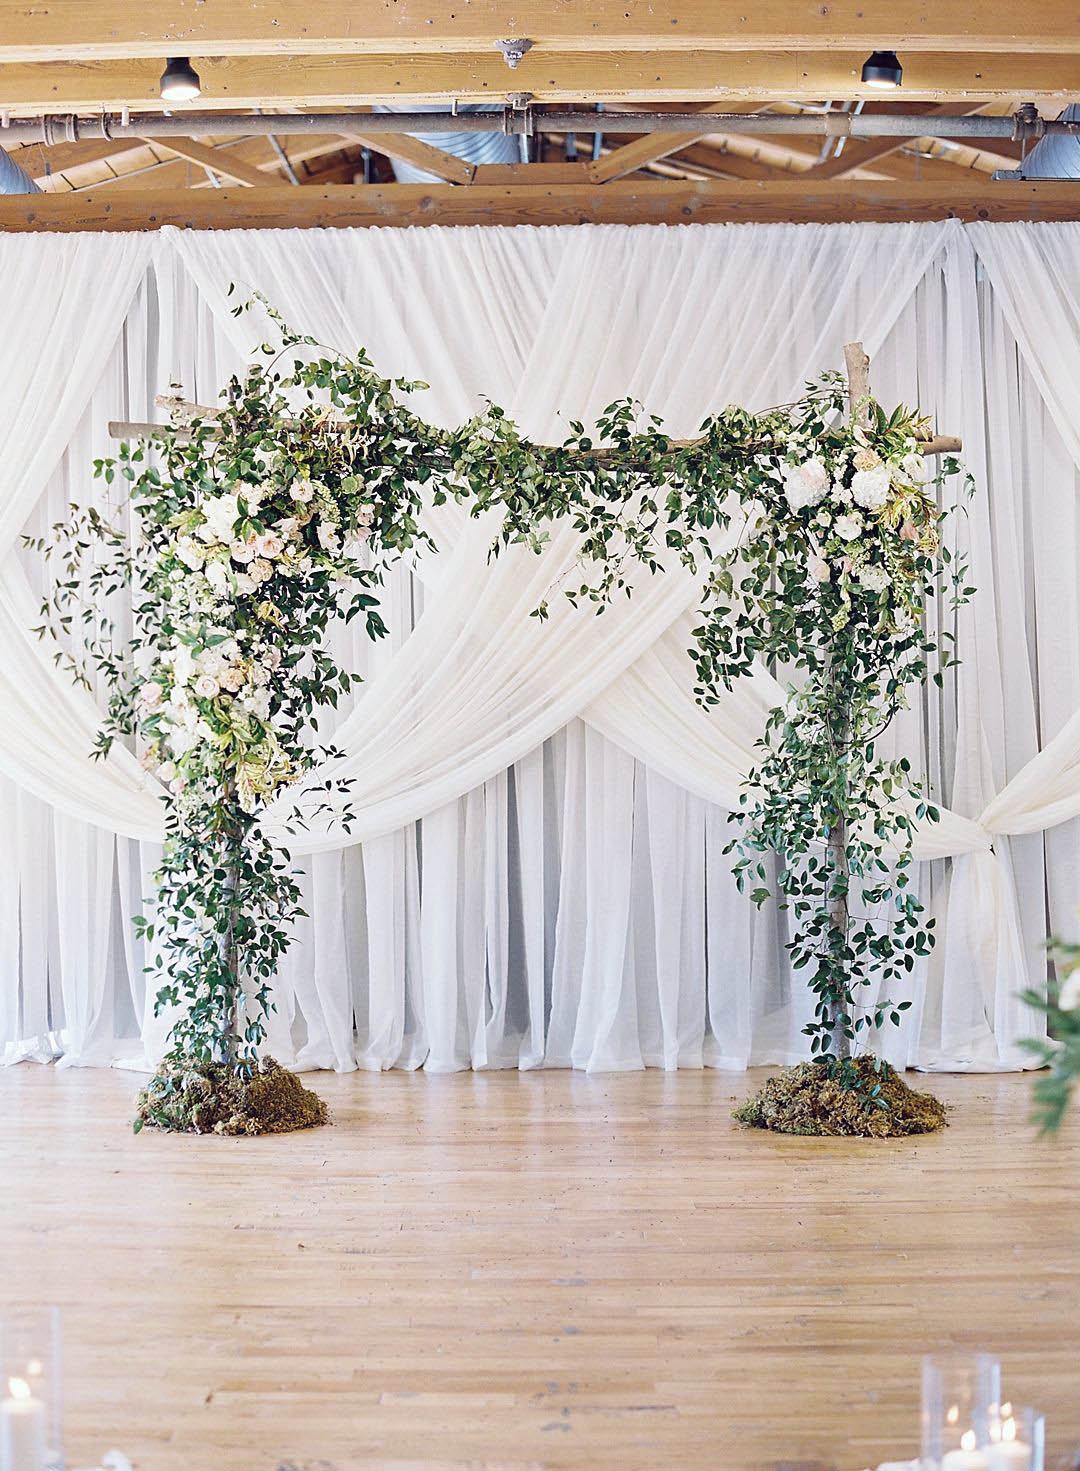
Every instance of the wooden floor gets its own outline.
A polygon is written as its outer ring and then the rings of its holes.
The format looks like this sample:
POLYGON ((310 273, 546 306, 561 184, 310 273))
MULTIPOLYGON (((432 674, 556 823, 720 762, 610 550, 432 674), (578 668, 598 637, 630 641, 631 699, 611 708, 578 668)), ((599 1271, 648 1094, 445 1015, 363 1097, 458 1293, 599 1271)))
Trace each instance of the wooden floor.
POLYGON ((1056 1143, 1036 1141, 1026 1121, 1030 1079, 937 1077, 930 1083, 955 1109, 946 1134, 906 1143, 789 1140, 737 1130, 728 1111, 755 1079, 731 1074, 318 1075, 337 1124, 308 1134, 252 1141, 131 1135, 131 1075, 22 1066, 0 1074, 3 1300, 60 1302, 64 1310, 69 1464, 84 1465, 112 1444, 128 1451, 141 1471, 344 1471, 348 1468, 709 1468, 714 1471, 831 1467, 851 1471, 916 1449, 919 1354, 946 1346, 999 1351, 1010 1396, 1049 1412, 1054 1468, 1080 1438, 1080 1115, 1056 1143))

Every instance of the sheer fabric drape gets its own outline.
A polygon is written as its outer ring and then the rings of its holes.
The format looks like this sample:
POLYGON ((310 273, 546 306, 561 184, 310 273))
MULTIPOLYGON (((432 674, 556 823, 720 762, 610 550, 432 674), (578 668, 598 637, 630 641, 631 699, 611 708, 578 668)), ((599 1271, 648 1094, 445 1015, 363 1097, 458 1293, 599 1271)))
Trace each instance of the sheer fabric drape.
MULTIPOLYGON (((49 485, 41 508, 85 484, 88 443, 118 413, 150 417, 151 392, 177 375, 203 402, 264 331, 258 315, 231 317, 228 284, 260 289, 295 323, 333 346, 367 345, 380 368, 432 382, 417 406, 443 423, 468 415, 484 393, 504 403, 537 436, 557 438, 559 410, 586 416, 629 391, 683 434, 725 400, 759 406, 789 397, 854 335, 867 341, 879 395, 916 400, 961 433, 982 492, 968 519, 980 606, 959 631, 966 665, 940 698, 911 713, 896 734, 962 816, 935 852, 975 851, 923 882, 941 908, 946 938, 931 971, 913 978, 910 1022, 887 1042, 895 1059, 935 1066, 1017 1066, 1016 1038, 1035 1027, 1011 997, 1039 969, 1046 902, 1063 921, 1078 873, 1075 823, 1047 835, 1060 860, 1047 883, 1042 836, 989 844, 988 832, 1028 832, 1076 812, 1070 715, 1080 705, 1075 644, 1030 617, 1039 573, 1076 587, 1076 470, 992 292, 979 280, 971 239, 956 226, 893 226, 187 234, 163 239, 152 274, 144 264, 122 341, 95 385, 83 428, 49 485), (1071 540, 1032 531, 1044 456, 1054 457, 1071 540)), ((283 976, 273 1041, 278 1054, 307 1066, 735 1065, 800 1056, 806 1003, 785 972, 783 915, 751 910, 729 884, 724 811, 774 690, 767 674, 736 693, 722 721, 702 715, 687 693, 684 614, 695 592, 678 573, 653 581, 622 614, 545 631, 526 615, 571 548, 556 546, 546 562, 486 564, 487 529, 450 512, 434 525, 442 550, 390 588, 392 647, 351 650, 372 678, 340 728, 365 809, 359 849, 325 833, 303 869, 309 912, 283 976)), ((64 766, 44 757, 42 740, 0 741, 9 771, 36 756, 41 782, 69 813, 63 817, 4 784, 16 873, 0 891, 1 1019, 10 1057, 64 1050, 69 1061, 151 1056, 160 1045, 127 921, 145 886, 153 850, 104 832, 153 833, 158 818, 152 790, 129 768, 79 775, 92 709, 42 685, 36 708, 63 708, 64 766)))

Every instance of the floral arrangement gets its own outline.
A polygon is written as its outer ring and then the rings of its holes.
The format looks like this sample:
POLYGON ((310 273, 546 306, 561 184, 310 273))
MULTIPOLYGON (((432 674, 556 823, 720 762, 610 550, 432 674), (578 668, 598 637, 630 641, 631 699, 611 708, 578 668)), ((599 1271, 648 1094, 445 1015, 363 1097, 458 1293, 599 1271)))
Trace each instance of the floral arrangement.
MULTIPOLYGON (((139 923, 162 979, 158 1005, 178 1007, 171 1057, 252 1077, 272 999, 272 981, 301 902, 288 851, 268 837, 260 818, 284 788, 308 789, 334 748, 315 744, 319 710, 349 694, 354 681, 325 648, 331 620, 361 616, 372 639, 384 634, 377 592, 395 558, 428 540, 419 520, 424 504, 454 497, 499 519, 494 555, 511 542, 542 550, 552 523, 568 519, 579 534, 581 582, 561 590, 602 610, 619 592, 631 594, 637 567, 658 573, 673 559, 699 579, 702 609, 692 648, 699 700, 708 707, 759 659, 782 661, 801 676, 786 705, 773 711, 737 815, 738 878, 759 904, 770 894, 767 853, 781 855, 775 884, 796 918, 791 954, 817 996, 811 1048, 835 1076, 857 1083, 845 1066, 856 1034, 904 1010, 884 990, 930 948, 933 931, 908 883, 912 822, 935 814, 903 763, 878 760, 874 744, 935 652, 922 612, 950 561, 918 442, 925 429, 917 414, 866 403, 852 416, 839 374, 811 386, 797 403, 756 416, 732 408, 706 421, 697 440, 674 442, 630 400, 611 405, 591 433, 577 422, 561 446, 529 442, 495 405, 454 431, 432 428, 400 400, 425 385, 378 377, 365 354, 332 356, 276 319, 282 344, 227 387, 217 411, 197 411, 95 469, 130 497, 137 532, 130 537, 113 514, 82 510, 38 548, 64 556, 38 631, 58 639, 77 678, 102 671, 111 694, 97 752, 130 740, 167 787, 166 841, 153 914, 139 923), (135 590, 134 628, 121 634, 99 611, 124 586, 135 590), (87 628, 79 649, 69 636, 78 610, 87 628), (742 527, 733 550, 717 538, 742 527)), ((349 827, 348 797, 319 782, 307 813, 334 810, 349 827)), ((959 567, 951 565, 953 598, 966 596, 959 567)))
MULTIPOLYGON (((571 514, 583 535, 582 561, 599 563, 599 572, 566 594, 604 603, 626 585, 629 560, 657 569, 663 545, 703 580, 699 622, 692 647, 699 701, 707 707, 759 660, 775 661, 801 676, 784 705, 773 710, 736 814, 736 879, 760 905, 776 888, 793 913, 792 965, 807 970, 817 1009, 806 1030, 813 1055, 854 1088, 862 1085, 849 1057, 860 1033, 898 1020, 911 1002, 887 994, 932 947, 934 926, 909 884, 913 823, 937 820, 937 811, 912 778, 907 760, 881 760, 875 744, 936 657, 935 681, 955 659, 926 631, 925 606, 942 589, 953 608, 971 595, 963 565, 942 541, 943 521, 920 447, 928 432, 920 416, 902 407, 889 415, 868 398, 849 411, 845 380, 829 374, 792 405, 755 417, 733 408, 704 423, 700 440, 676 447, 657 434, 635 435, 632 404, 614 405, 598 423, 598 435, 613 446, 606 476, 500 487, 505 540, 536 541, 538 521, 571 514), (740 515, 746 528, 733 549, 717 553, 714 533, 740 515), (775 878, 769 869, 770 854, 780 855, 775 878)), ((592 443, 578 427, 574 454, 587 457, 592 443)), ((942 478, 960 469, 950 456, 941 467, 942 478)))

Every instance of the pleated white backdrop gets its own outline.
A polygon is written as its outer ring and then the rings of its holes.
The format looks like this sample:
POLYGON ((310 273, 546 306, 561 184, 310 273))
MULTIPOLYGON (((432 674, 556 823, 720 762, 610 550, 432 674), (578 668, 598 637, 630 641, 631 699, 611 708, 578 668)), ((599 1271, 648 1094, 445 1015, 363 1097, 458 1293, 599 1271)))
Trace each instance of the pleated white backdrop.
MULTIPOLYGON (((953 813, 920 851, 958 857, 919 865, 920 889, 939 914, 940 948, 911 981, 912 1012, 881 1040, 893 1061, 931 1068, 1022 1067, 1018 1040, 1039 1028, 1015 993, 1046 975, 1045 931, 1075 931, 1080 887, 1080 338, 1074 304, 1080 228, 946 225, 710 226, 180 233, 145 236, 7 237, 0 244, 7 298, 0 308, 0 461, 8 467, 0 517, 0 1021, 2 1057, 144 1066, 160 1053, 164 1030, 129 922, 151 887, 156 806, 132 759, 88 766, 94 702, 66 687, 28 634, 43 567, 14 540, 61 517, 68 500, 102 496, 88 466, 109 450, 108 419, 154 417, 153 396, 173 380, 207 403, 264 332, 258 317, 233 318, 235 299, 259 288, 299 327, 335 347, 367 346, 380 370, 430 382, 416 407, 437 422, 456 422, 493 397, 542 439, 629 391, 682 435, 727 401, 758 408, 793 397, 806 377, 840 363, 842 342, 860 336, 873 356, 872 382, 882 400, 917 402, 963 442, 979 491, 961 525, 979 596, 957 621, 962 668, 900 721, 894 736, 953 813)), ((279 983, 272 1050, 301 1068, 741 1066, 800 1058, 809 1004, 785 966, 785 915, 752 909, 729 881, 726 810, 774 687, 765 673, 710 718, 686 700, 684 614, 693 594, 677 575, 653 580, 627 608, 598 619, 566 610, 546 629, 526 616, 549 580, 551 565, 486 565, 486 530, 449 511, 432 519, 441 554, 396 575, 386 597, 392 637, 373 649, 350 633, 342 651, 368 678, 341 727, 362 814, 359 844, 319 832, 301 861, 308 911, 279 983)))

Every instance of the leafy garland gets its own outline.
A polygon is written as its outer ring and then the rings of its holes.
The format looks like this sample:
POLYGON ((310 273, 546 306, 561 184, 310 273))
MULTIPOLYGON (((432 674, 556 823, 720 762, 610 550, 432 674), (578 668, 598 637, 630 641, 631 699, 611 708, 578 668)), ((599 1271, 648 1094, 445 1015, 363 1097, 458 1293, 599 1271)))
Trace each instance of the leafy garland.
MULTIPOLYGON (((220 410, 155 432, 155 460, 129 444, 94 468, 107 483, 125 482, 139 532, 132 540, 113 517, 84 509, 53 529, 62 567, 43 606, 42 634, 58 639, 77 678, 101 672, 111 695, 96 754, 105 756, 116 738, 132 740, 168 789, 165 844, 153 919, 138 922, 163 977, 157 1005, 182 1008, 171 1034, 173 1053, 251 1073, 272 1007, 272 980, 302 905, 289 854, 259 822, 272 798, 290 786, 310 787, 333 748, 313 745, 319 710, 349 693, 355 681, 324 648, 331 621, 362 616, 371 639, 385 634, 376 593, 397 558, 431 542, 419 519, 425 504, 455 499, 500 519, 493 555, 513 543, 541 551, 556 523, 568 520, 579 536, 581 582, 561 592, 602 610, 640 575, 680 562, 701 584, 701 613, 692 648, 698 701, 709 707, 759 660, 778 662, 804 678, 770 718, 736 818, 737 879, 759 905, 771 894, 766 853, 782 855, 775 885, 795 916, 792 965, 809 971, 817 1012, 806 1029, 814 1054, 842 1076, 855 1077, 847 1060, 858 1034, 906 1009, 886 992, 933 944, 933 927, 908 883, 913 822, 937 815, 904 762, 879 759, 875 743, 937 652, 923 620, 927 600, 945 588, 953 606, 971 593, 941 538, 941 517, 918 445, 925 424, 905 407, 888 415, 871 400, 849 413, 843 377, 828 374, 795 403, 757 415, 731 407, 706 421, 697 440, 677 443, 627 399, 608 407, 591 433, 578 422, 558 447, 531 443, 495 405, 453 431, 433 428, 400 401, 426 385, 379 377, 365 354, 331 356, 269 311, 282 341, 225 389, 220 410), (126 638, 99 610, 122 586, 135 589, 134 628, 126 638), (86 625, 80 651, 70 638, 75 617, 86 625)), ((316 780, 317 808, 352 822, 348 794, 316 780)))

